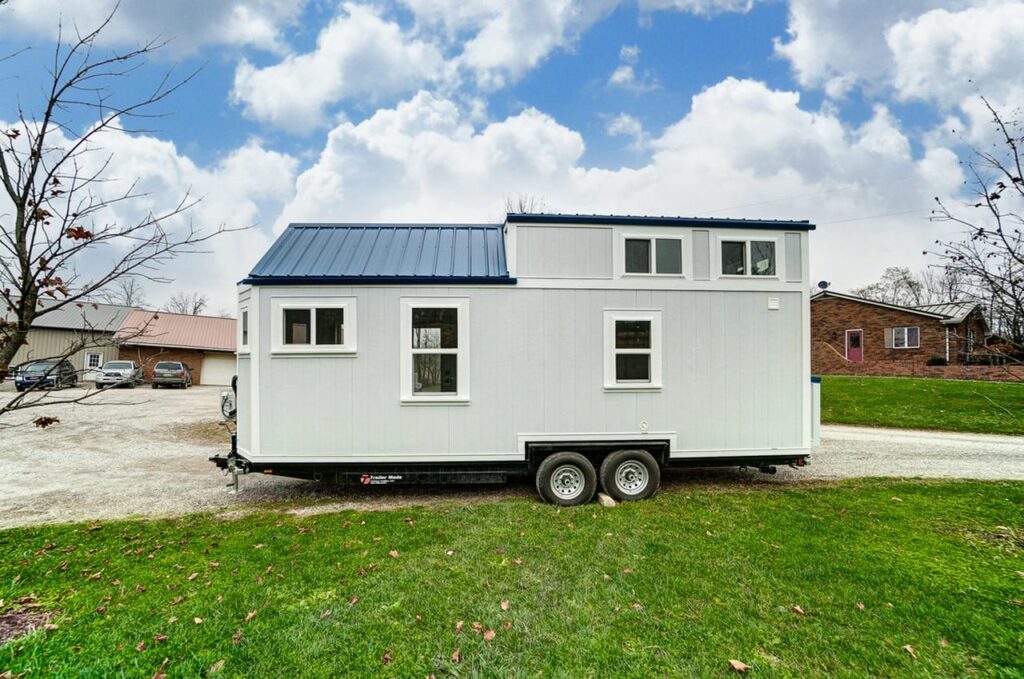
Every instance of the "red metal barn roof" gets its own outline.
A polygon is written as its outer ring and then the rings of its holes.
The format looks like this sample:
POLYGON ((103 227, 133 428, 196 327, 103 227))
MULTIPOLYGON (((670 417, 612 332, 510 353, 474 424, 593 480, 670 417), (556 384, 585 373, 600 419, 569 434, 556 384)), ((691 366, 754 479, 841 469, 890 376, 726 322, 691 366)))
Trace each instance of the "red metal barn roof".
POLYGON ((165 312, 145 311, 140 310, 129 313, 115 334, 115 339, 131 345, 182 348, 215 351, 236 352, 236 320, 229 318, 177 314, 165 312))

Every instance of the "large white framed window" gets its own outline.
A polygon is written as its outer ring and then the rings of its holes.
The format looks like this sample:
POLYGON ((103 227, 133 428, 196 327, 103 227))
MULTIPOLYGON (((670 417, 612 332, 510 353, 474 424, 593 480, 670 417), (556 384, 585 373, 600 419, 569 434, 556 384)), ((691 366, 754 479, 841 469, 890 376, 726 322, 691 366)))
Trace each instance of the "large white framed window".
POLYGON ((682 236, 631 235, 623 233, 622 238, 623 265, 622 270, 623 275, 657 275, 682 276, 684 259, 683 240, 682 236))
POLYGON ((778 251, 776 240, 767 238, 730 238, 724 237, 719 240, 719 270, 721 276, 732 277, 746 277, 751 276, 778 277, 777 255, 778 251))
POLYGON ((897 327, 895 328, 889 328, 885 330, 886 347, 896 349, 915 349, 920 348, 920 331, 919 327, 897 327))
POLYGON ((604 385, 607 390, 645 390, 660 389, 662 384, 661 310, 605 310, 604 315, 604 385))
POLYGON ((401 298, 401 402, 406 403, 468 403, 470 382, 469 365, 469 300, 465 298, 401 298))
POLYGON ((357 348, 357 311, 355 298, 317 297, 278 297, 271 300, 271 329, 272 335, 271 350, 273 354, 326 354, 355 355, 357 348))

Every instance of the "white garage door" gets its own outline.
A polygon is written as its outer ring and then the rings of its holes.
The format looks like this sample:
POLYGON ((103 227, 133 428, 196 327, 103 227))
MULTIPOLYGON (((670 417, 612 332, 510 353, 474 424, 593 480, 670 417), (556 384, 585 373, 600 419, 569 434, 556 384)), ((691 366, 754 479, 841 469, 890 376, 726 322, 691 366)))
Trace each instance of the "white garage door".
POLYGON ((236 373, 236 362, 234 354, 218 353, 206 353, 203 358, 200 378, 202 385, 230 385, 231 379, 236 373))

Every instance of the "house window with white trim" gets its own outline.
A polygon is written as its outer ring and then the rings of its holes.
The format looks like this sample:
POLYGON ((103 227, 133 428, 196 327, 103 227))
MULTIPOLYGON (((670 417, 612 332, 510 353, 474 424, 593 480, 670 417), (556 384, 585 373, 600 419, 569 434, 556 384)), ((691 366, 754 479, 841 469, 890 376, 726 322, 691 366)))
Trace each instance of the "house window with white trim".
POLYGON ((656 237, 630 237, 624 239, 624 274, 635 274, 682 275, 682 239, 677 237, 660 238, 656 237))
POLYGON ((102 364, 102 353, 96 352, 90 352, 85 354, 85 370, 98 370, 102 364))
POLYGON ((656 310, 607 310, 605 314, 605 389, 657 389, 661 387, 661 312, 656 310))
POLYGON ((721 275, 726 276, 776 276, 776 245, 774 240, 730 239, 721 241, 721 275))
POLYGON ((889 328, 885 330, 886 347, 896 349, 915 349, 920 348, 920 331, 919 327, 897 327, 895 328, 889 328))
MULTIPOLYGON (((272 300, 272 352, 278 354, 296 353, 354 354, 356 350, 356 302, 354 298, 326 298, 276 298, 272 300)), ((242 311, 242 346, 248 346, 248 311, 242 311)))
POLYGON ((469 301, 462 298, 406 298, 401 301, 402 351, 401 361, 403 402, 463 402, 469 399, 469 301))

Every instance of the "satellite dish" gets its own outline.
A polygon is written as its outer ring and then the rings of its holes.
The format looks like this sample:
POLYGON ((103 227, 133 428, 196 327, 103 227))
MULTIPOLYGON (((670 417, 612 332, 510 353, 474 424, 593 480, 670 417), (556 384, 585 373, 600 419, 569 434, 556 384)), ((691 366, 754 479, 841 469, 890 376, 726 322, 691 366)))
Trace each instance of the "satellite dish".
POLYGON ((823 280, 818 282, 817 287, 822 290, 826 290, 830 285, 830 283, 826 281, 823 280))

